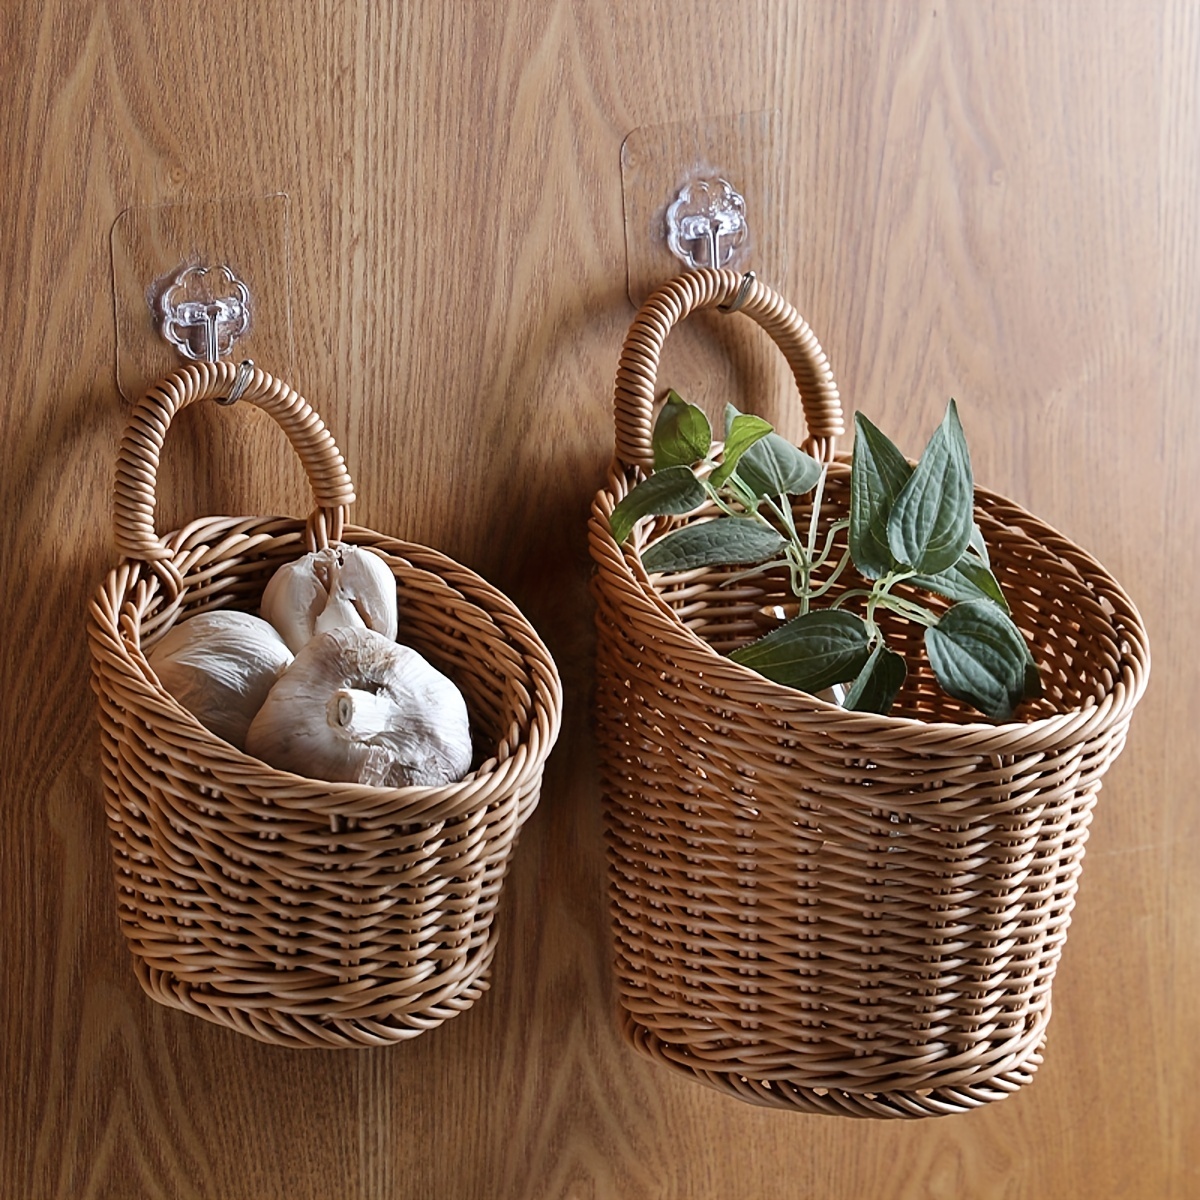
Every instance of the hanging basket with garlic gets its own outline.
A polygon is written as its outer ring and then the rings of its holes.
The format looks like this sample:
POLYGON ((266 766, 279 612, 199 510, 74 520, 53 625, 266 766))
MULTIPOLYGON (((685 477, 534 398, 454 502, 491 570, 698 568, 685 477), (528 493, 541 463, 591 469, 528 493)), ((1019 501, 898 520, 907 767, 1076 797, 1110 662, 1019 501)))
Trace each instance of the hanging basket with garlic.
POLYGON ((152 387, 133 412, 118 458, 114 526, 121 559, 93 600, 89 630, 100 718, 101 756, 120 922, 142 986, 154 999, 269 1043, 298 1047, 367 1047, 409 1039, 468 1008, 484 992, 495 944, 494 913, 519 831, 538 802, 543 766, 559 732, 561 688, 555 665, 538 636, 511 601, 473 572, 431 549, 345 523, 354 492, 341 455, 315 411, 287 385, 255 367, 240 396, 278 421, 304 465, 317 504, 310 518, 208 516, 160 538, 153 525, 160 450, 175 414, 191 403, 228 396, 238 368, 227 362, 190 364, 152 387))
POLYGON ((640 1051, 683 1075, 748 1102, 793 1111, 863 1117, 921 1117, 957 1113, 1003 1098, 1029 1082, 1043 1057, 1054 977, 1074 903, 1088 826, 1103 776, 1120 751, 1150 668, 1146 630, 1128 595, 1094 559, 1026 511, 973 483, 953 407, 916 469, 868 422, 860 421, 853 464, 834 452, 844 423, 828 360, 806 323, 780 295, 753 278, 701 268, 668 283, 647 300, 628 331, 616 377, 614 467, 595 500, 589 530, 597 604, 597 711, 619 993, 627 1036, 640 1051), (692 311, 739 308, 769 334, 792 367, 809 434, 803 449, 786 446, 761 419, 730 413, 724 446, 710 445, 708 420, 672 396, 655 417, 658 366, 667 334, 692 311))

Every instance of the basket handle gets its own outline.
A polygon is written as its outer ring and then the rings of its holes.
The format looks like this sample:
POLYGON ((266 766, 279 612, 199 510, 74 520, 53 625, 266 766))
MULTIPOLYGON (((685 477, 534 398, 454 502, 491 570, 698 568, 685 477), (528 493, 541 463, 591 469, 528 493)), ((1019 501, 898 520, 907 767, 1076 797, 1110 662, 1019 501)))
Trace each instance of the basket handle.
POLYGON ((626 469, 637 467, 649 472, 653 467, 652 424, 658 369, 664 342, 671 329, 692 312, 714 307, 747 314, 765 330, 786 357, 799 390, 808 436, 802 448, 825 462, 834 459, 837 437, 844 433, 843 415, 838 391, 828 360, 806 321, 778 293, 749 274, 703 268, 676 277, 649 297, 637 314, 625 340, 618 369, 614 402, 616 458, 626 469))
POLYGON ((308 539, 315 549, 341 537, 347 508, 356 498, 343 458, 321 419, 301 395, 257 366, 238 379, 240 368, 229 360, 189 364, 154 384, 134 408, 119 450, 114 493, 114 534, 120 553, 153 565, 177 587, 181 581, 173 563, 174 551, 157 535, 154 524, 158 465, 166 434, 176 413, 198 400, 213 399, 226 402, 236 380, 245 386, 234 398, 253 404, 271 416, 283 429, 302 463, 317 503, 308 520, 308 539))

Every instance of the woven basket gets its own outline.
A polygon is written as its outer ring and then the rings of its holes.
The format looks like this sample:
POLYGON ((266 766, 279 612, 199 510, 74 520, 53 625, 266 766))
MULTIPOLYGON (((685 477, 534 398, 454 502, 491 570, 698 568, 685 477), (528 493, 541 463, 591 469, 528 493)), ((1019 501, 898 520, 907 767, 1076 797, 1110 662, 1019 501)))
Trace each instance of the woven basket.
POLYGON ((487 987, 497 901, 519 830, 538 802, 543 764, 558 734, 562 695, 554 662, 514 604, 472 572, 432 550, 344 523, 354 493, 340 453, 314 410, 289 387, 256 368, 243 397, 279 422, 302 461, 317 503, 311 518, 208 517, 159 539, 153 525, 158 456, 173 415, 190 403, 227 394, 237 368, 224 362, 189 366, 157 384, 137 406, 120 449, 115 498, 115 539, 124 556, 92 602, 90 634, 100 717, 101 755, 120 921, 144 990, 154 999, 269 1043, 298 1047, 365 1047, 411 1038, 468 1008, 487 987), (267 579, 284 562, 336 539, 377 551, 396 576, 402 640, 455 680, 467 699, 476 751, 473 769, 462 781, 445 787, 390 789, 310 780, 268 767, 213 735, 163 689, 144 658, 146 650, 183 616, 220 607, 255 610, 267 579))
POLYGON ((1003 1097, 1029 1081, 1042 1058, 1053 979, 1070 920, 1090 817, 1103 774, 1119 752, 1150 667, 1145 629, 1127 595, 1094 560, 1018 506, 979 488, 975 507, 995 571, 1042 671, 1045 695, 1002 725, 989 722, 939 690, 923 652, 920 627, 882 623, 889 644, 909 659, 909 678, 890 716, 857 714, 767 680, 723 655, 779 623, 772 610, 794 600, 782 572, 728 582, 736 567, 648 577, 639 557, 648 542, 682 520, 642 521, 628 546, 617 548, 608 525, 612 508, 652 466, 651 429, 658 363, 667 332, 689 313, 734 301, 769 333, 792 366, 806 416, 809 451, 832 463, 822 512, 828 520, 848 512, 848 464, 833 459, 843 415, 826 358, 804 321, 773 290, 727 271, 700 270, 673 281, 648 300, 629 330, 616 380, 616 460, 589 522, 598 603, 597 708, 619 991, 627 1035, 640 1051, 694 1079, 749 1102, 798 1111, 876 1117, 916 1117, 960 1112, 1003 1097))

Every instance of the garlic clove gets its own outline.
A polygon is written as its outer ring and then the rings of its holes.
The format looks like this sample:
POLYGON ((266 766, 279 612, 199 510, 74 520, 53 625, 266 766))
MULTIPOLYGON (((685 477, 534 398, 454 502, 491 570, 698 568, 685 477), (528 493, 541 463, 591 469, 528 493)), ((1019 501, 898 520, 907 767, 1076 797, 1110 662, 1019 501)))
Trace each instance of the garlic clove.
POLYGON ((364 629, 369 627, 357 609, 341 589, 336 587, 329 596, 326 603, 313 624, 313 635, 333 629, 344 627, 364 629))
POLYGON ((147 659, 163 687, 211 731, 238 748, 244 748, 247 730, 273 684, 291 663, 293 655, 278 632, 267 621, 246 612, 221 610, 196 614, 177 623, 148 652, 147 659))
POLYGON ((356 782, 379 786, 439 786, 462 779, 470 767, 472 753, 467 705, 456 685, 412 648, 398 644, 371 630, 342 627, 315 634, 272 688, 247 733, 247 751, 279 769, 333 782, 356 782))
POLYGON ((268 581, 260 603, 260 613, 279 633, 293 654, 299 651, 312 635, 318 617, 328 601, 328 595, 314 568, 315 554, 308 554, 297 560, 281 566, 268 581))
POLYGON ((331 572, 330 603, 350 604, 366 626, 391 640, 395 640, 398 628, 396 579, 389 567, 378 555, 364 548, 339 543, 336 571, 331 572))
POLYGON ((275 627, 295 654, 315 633, 342 626, 372 629, 393 640, 398 627, 395 577, 381 558, 369 550, 344 543, 336 543, 280 567, 265 586, 259 613, 275 627))

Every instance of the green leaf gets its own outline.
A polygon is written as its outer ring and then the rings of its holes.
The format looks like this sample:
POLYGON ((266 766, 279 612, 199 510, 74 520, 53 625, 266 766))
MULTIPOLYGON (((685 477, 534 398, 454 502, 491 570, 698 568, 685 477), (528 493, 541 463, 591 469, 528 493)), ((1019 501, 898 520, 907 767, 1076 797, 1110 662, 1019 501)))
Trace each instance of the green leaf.
POLYGON ((750 446, 741 457, 737 466, 737 475, 754 497, 798 495, 808 492, 815 486, 823 470, 822 464, 773 431, 750 446))
POLYGON ((705 458, 711 447, 711 429, 708 419, 701 409, 683 400, 675 391, 671 390, 656 422, 652 437, 655 471, 672 466, 688 466, 705 458))
POLYGON ((1040 676, 1024 639, 1010 617, 990 601, 968 601, 952 606, 936 624, 925 631, 925 643, 931 665, 940 684, 947 693, 968 702, 993 719, 1008 720, 1019 703, 1040 694, 1040 676))
POLYGON ((968 549, 972 551, 985 566, 990 568, 990 557, 982 531, 977 523, 973 523, 968 549))
POLYGON ((959 561, 947 570, 931 576, 917 575, 905 581, 954 601, 986 600, 996 604, 1006 613, 1010 611, 1000 586, 990 569, 967 552, 959 561))
POLYGON ((1025 666, 1023 699, 1031 699, 1040 698, 1043 694, 1042 682, 1038 665, 1030 653, 1027 659, 1025 666))
POLYGON ((904 658, 879 642, 855 680, 845 698, 842 706, 848 710, 870 712, 886 715, 890 710, 897 694, 907 675, 907 668, 904 658))
POLYGON ((889 545, 888 523, 895 501, 913 474, 913 469, 898 448, 872 423, 860 414, 855 415, 856 433, 852 459, 849 543, 852 558, 859 572, 868 579, 875 579, 893 570, 896 565, 889 545))
POLYGON ((870 657, 869 637, 866 625, 859 617, 841 610, 818 610, 797 617, 758 640, 733 652, 730 658, 781 684, 811 692, 817 692, 832 685, 853 679, 863 668, 870 657))
POLYGON ((770 423, 756 416, 739 414, 731 421, 724 449, 722 463, 713 471, 710 481, 714 487, 720 487, 733 472, 745 451, 758 441, 773 431, 770 423))
POLYGON ((673 466, 654 473, 638 484, 614 507, 610 520, 610 528, 614 539, 619 545, 627 539, 639 519, 650 515, 684 515, 696 510, 706 501, 707 494, 703 486, 687 466, 673 466))
POLYGON ((889 548, 897 562, 926 575, 935 575, 956 564, 969 544, 973 528, 973 475, 968 451, 953 399, 942 423, 932 437, 912 475, 895 501, 888 522, 889 548))
POLYGON ((725 438, 728 442, 732 429, 732 425, 738 416, 742 415, 735 405, 727 402, 725 409, 725 438))
POLYGON ((777 555, 787 544, 785 539, 769 526, 752 518, 724 517, 688 525, 673 531, 646 549, 642 556, 643 565, 648 572, 686 570, 704 566, 761 563, 777 555))

